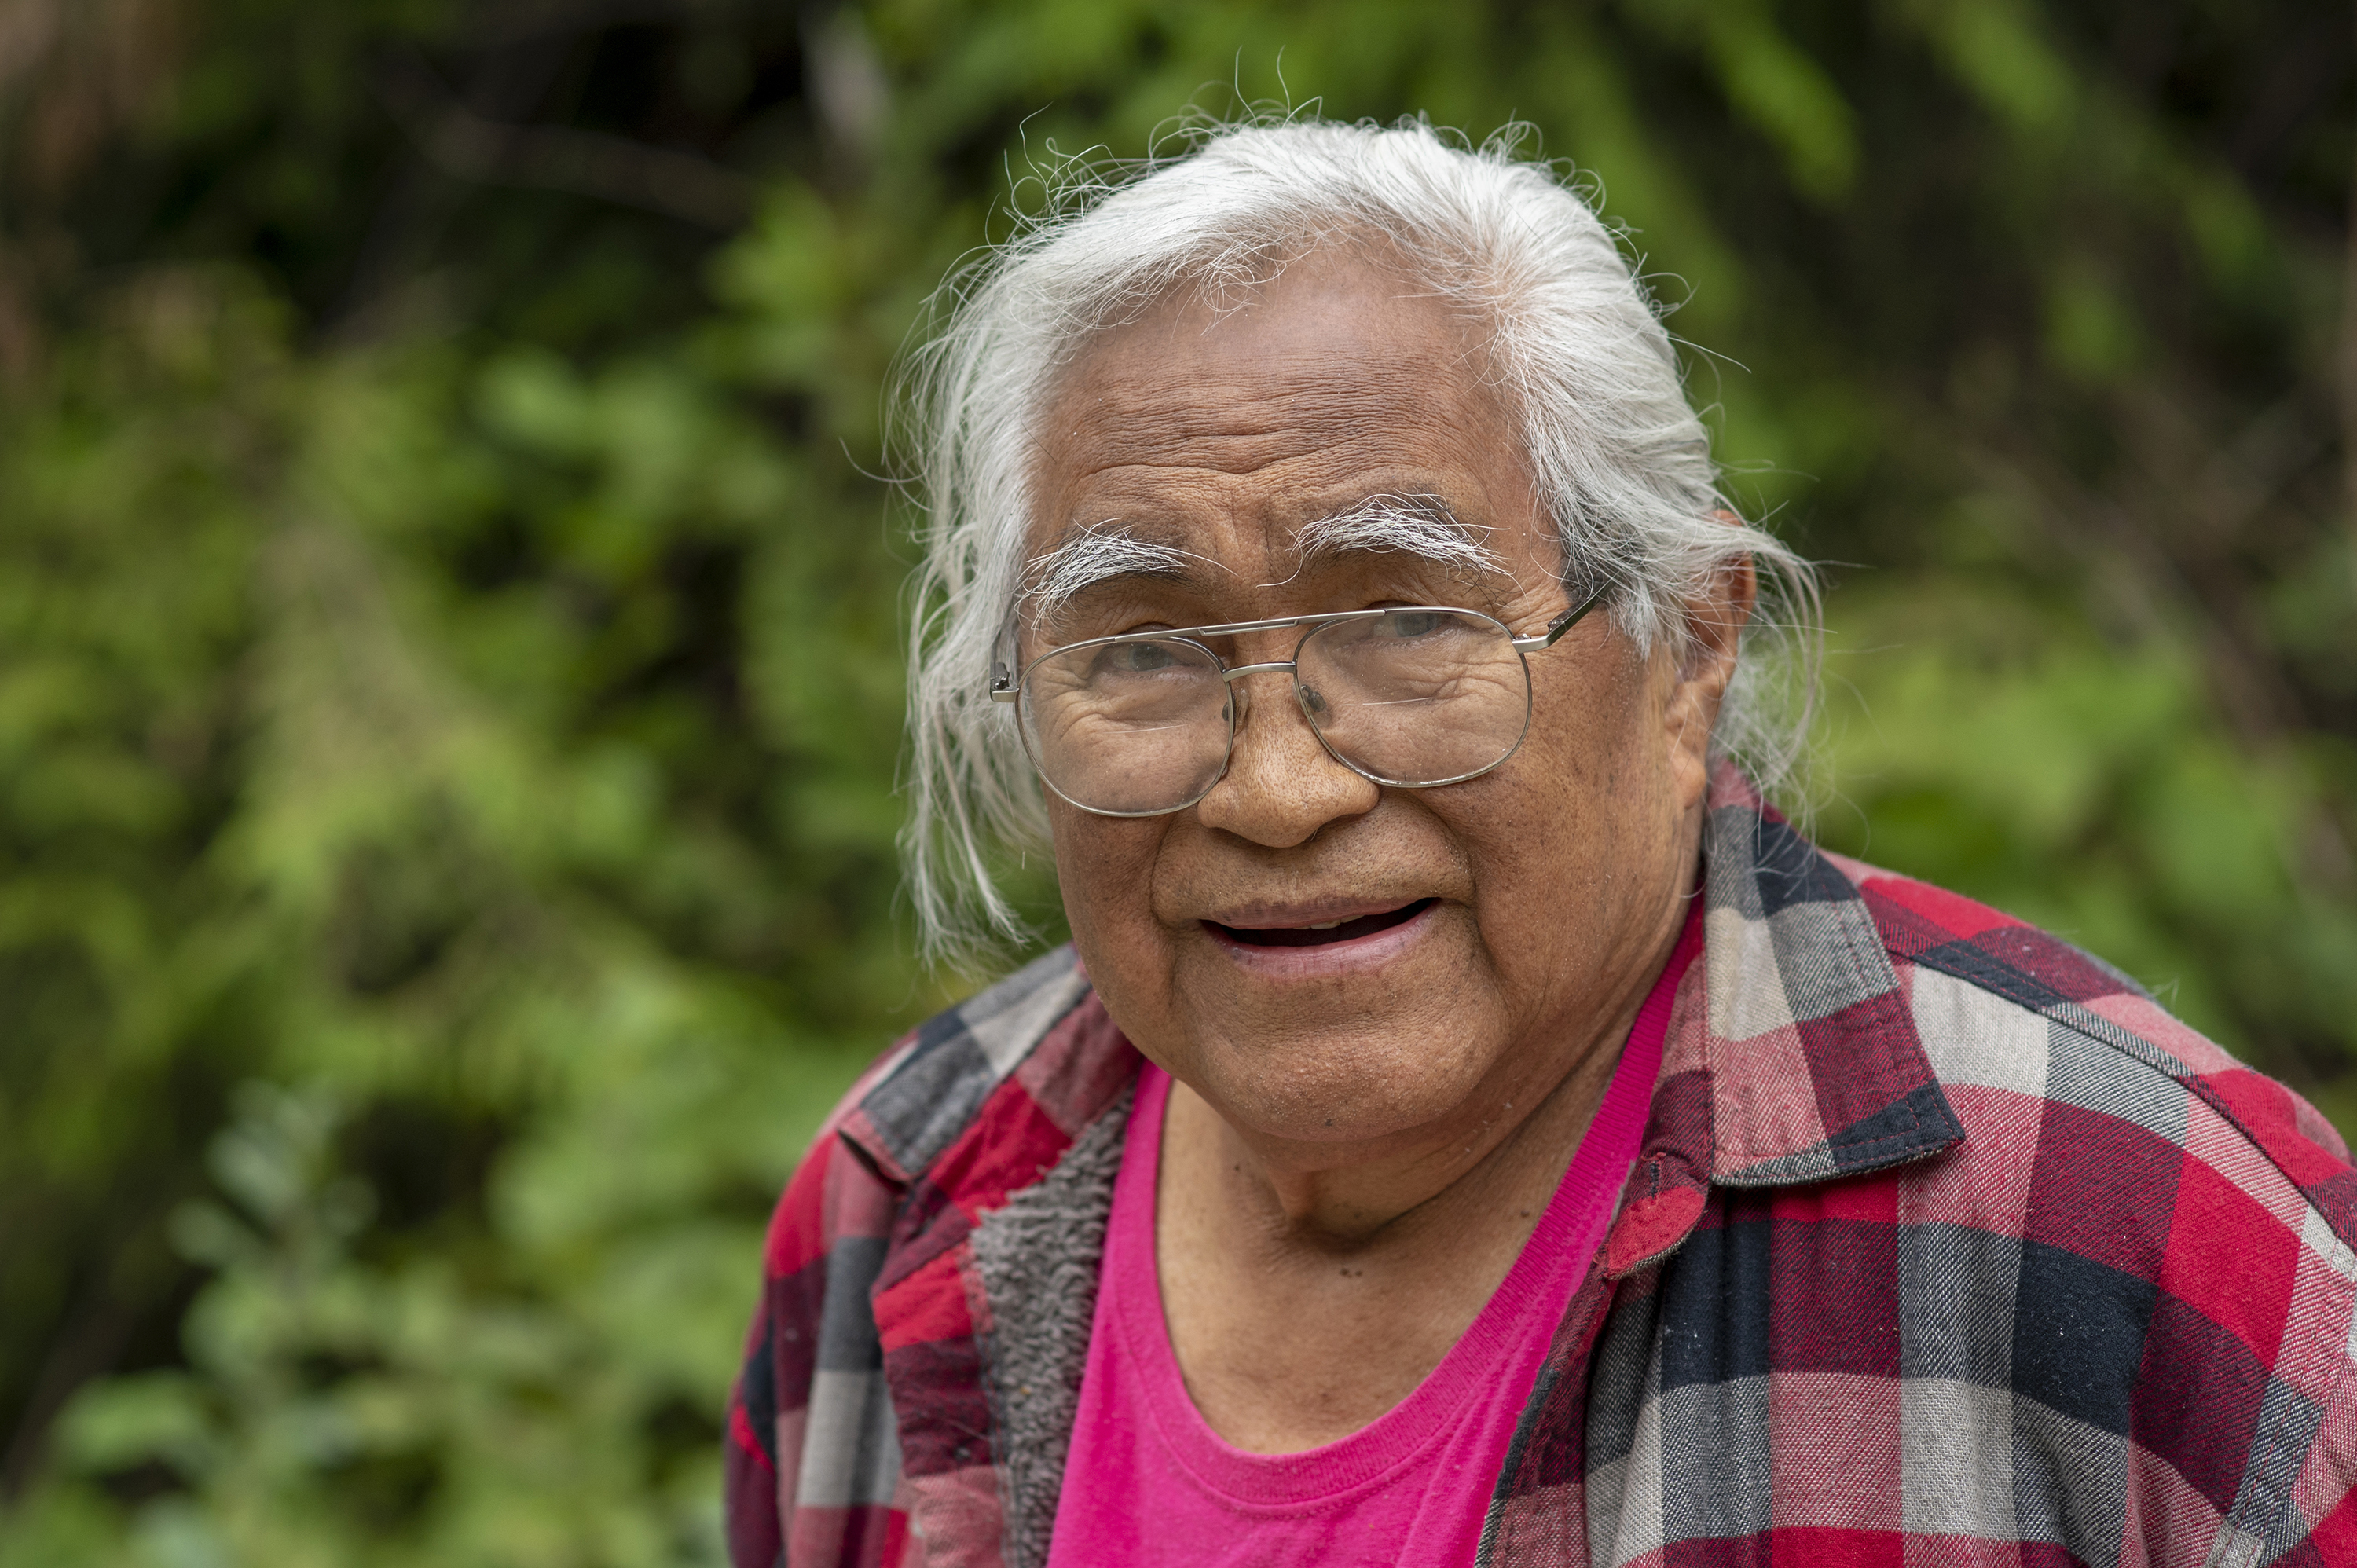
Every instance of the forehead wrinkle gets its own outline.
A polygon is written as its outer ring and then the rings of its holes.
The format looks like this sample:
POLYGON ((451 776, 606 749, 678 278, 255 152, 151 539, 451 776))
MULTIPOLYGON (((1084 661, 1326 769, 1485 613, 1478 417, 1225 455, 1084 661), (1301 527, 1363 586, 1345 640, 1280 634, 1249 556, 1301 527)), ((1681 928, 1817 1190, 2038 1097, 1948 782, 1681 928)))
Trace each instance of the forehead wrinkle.
MULTIPOLYGON (((1461 436, 1413 389, 1428 387, 1434 379, 1433 360, 1426 356, 1397 352, 1377 355, 1343 375, 1329 361, 1256 366, 1249 378, 1197 374, 1189 367, 1152 376, 1114 370, 1063 389, 1039 455, 1043 473, 1068 486, 1124 467, 1182 468, 1223 475, 1244 475, 1318 454, 1393 450, 1408 432, 1445 442, 1461 436)), ((1469 383, 1467 413, 1484 429, 1499 422, 1493 390, 1469 383)))
MULTIPOLYGON (((1181 468, 1226 475, 1246 475, 1296 459, 1355 447, 1385 450, 1395 445, 1404 414, 1396 401, 1367 391, 1327 383, 1294 394, 1216 396, 1212 391, 1153 389, 1133 399, 1107 400, 1088 419, 1071 424, 1057 444, 1069 483, 1125 467, 1181 468)), ((1404 423, 1423 427, 1426 423, 1410 413, 1404 423)))

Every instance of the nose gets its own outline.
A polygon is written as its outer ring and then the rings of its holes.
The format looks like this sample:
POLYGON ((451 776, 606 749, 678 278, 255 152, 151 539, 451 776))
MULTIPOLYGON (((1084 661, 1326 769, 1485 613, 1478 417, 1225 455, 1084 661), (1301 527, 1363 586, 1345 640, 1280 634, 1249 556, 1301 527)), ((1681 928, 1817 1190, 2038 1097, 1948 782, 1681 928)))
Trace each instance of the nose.
POLYGON ((1243 702, 1226 771, 1194 808, 1203 824, 1272 848, 1290 848, 1305 842, 1329 822, 1371 811, 1380 800, 1380 787, 1338 761, 1322 745, 1292 693, 1293 666, 1289 662, 1237 667, 1227 673, 1232 691, 1251 690, 1257 699, 1243 702), (1281 673, 1286 678, 1282 688, 1271 678, 1281 673))

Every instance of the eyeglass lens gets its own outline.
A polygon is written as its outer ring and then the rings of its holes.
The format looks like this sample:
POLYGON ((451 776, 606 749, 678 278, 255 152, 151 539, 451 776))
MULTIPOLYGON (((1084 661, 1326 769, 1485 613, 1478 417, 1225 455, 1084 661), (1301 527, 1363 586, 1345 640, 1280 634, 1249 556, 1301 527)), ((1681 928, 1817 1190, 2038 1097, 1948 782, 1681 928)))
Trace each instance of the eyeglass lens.
MULTIPOLYGON (((1513 751, 1528 721, 1527 671, 1504 626, 1471 612, 1418 608, 1318 626, 1299 645, 1295 674, 1296 698, 1330 753, 1378 783, 1415 787, 1450 782, 1486 771, 1513 751)), ((1218 660, 1201 645, 1182 639, 1144 637, 1061 649, 1035 663, 1023 678, 1022 702, 1027 740, 1043 777, 1065 800, 1097 813, 1145 815, 1181 809, 1207 793, 1227 765, 1233 727, 1232 697, 1218 660)))

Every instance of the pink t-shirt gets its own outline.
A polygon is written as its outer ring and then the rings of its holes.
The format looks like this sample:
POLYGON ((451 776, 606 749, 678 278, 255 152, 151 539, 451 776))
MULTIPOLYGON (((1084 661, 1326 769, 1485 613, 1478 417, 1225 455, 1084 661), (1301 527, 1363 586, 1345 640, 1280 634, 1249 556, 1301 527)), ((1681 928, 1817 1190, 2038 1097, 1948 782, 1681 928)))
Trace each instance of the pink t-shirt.
POLYGON ((1188 1395, 1169 1341, 1156 1267, 1155 1217, 1158 1155, 1170 1079, 1150 1064, 1144 1068, 1113 1199, 1092 1337, 1049 1561, 1050 1568, 1103 1568, 1168 1564, 1174 1568, 1355 1568, 1361 1564, 1472 1564, 1488 1505, 1554 1331, 1597 1251, 1636 1155, 1658 1069, 1674 993, 1700 938, 1692 923, 1642 1006, 1604 1098, 1551 1202, 1507 1276, 1458 1342, 1407 1399, 1366 1427, 1333 1444, 1291 1455, 1256 1455, 1232 1446, 1209 1428, 1188 1395))

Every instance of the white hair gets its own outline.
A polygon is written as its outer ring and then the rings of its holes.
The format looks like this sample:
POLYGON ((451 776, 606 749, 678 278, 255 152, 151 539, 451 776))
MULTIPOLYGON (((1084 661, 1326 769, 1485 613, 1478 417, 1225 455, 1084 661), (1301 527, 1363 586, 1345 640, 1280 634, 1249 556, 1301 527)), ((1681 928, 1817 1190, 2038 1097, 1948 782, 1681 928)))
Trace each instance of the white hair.
MULTIPOLYGON (((1185 286, 1224 299, 1322 245, 1383 246, 1438 296, 1478 315, 1491 331, 1492 376, 1519 417, 1528 462, 1560 537, 1566 585, 1609 589, 1613 621, 1643 654, 1663 639, 1682 652, 1692 635, 1684 610, 1720 570, 1749 559, 1764 590, 1712 741, 1772 786, 1798 757, 1813 685, 1816 587, 1811 566, 1764 530, 1733 521, 1703 424, 1684 397, 1675 346, 1613 234, 1552 166, 1522 158, 1518 128, 1477 147, 1452 144, 1419 120, 1391 127, 1291 120, 1211 127, 1182 152, 1121 168, 1073 159, 1049 175, 1044 212, 943 288, 943 328, 907 360, 901 407, 925 553, 913 589, 909 671, 913 811, 903 839, 913 900, 929 954, 960 954, 1021 929, 992 871, 993 848, 1044 848, 1048 817, 1007 707, 987 700, 995 652, 1018 604, 1067 596, 1109 570, 1178 570, 1184 553, 1108 528, 1084 531, 1039 563, 1024 561, 1039 419, 1058 375, 1100 330, 1129 319, 1185 286), (1762 681, 1762 654, 1797 652, 1797 680, 1762 681)), ((1322 542, 1366 548, 1388 528, 1398 547, 1484 561, 1485 546, 1415 498, 1385 497, 1324 523, 1322 542)))

